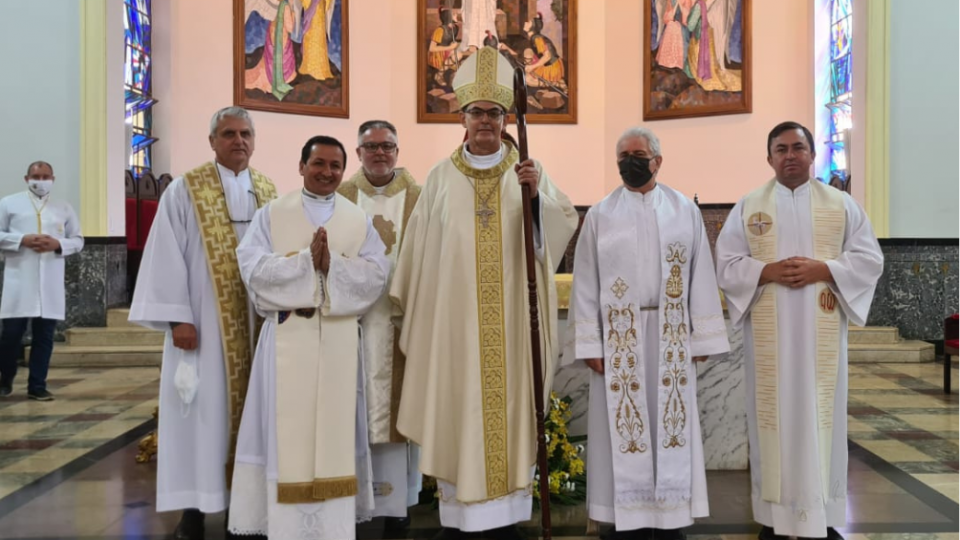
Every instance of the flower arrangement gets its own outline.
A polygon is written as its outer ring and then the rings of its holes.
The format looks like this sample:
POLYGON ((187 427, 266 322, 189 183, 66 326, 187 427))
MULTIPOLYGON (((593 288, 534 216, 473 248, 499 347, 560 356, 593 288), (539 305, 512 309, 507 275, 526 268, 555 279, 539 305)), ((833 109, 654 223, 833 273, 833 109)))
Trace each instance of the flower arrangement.
MULTIPOLYGON (((569 441, 567 423, 572 415, 571 406, 572 400, 569 396, 561 398, 551 391, 550 400, 550 407, 545 420, 545 431, 547 450, 549 489, 551 503, 563 505, 574 505, 586 499, 586 481, 584 460, 580 457, 585 448, 581 445, 574 445, 569 441)), ((540 499, 539 486, 540 477, 539 470, 534 479, 533 492, 536 499, 540 499)))

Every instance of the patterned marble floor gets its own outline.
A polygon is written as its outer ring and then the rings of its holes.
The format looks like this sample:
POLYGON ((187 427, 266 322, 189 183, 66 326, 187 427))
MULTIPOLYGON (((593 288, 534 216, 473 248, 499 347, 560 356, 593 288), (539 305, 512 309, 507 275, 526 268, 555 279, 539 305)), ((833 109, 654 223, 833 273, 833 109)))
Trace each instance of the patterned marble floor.
MULTIPOLYGON (((24 388, 17 388, 13 397, 0 400, 0 539, 163 539, 174 526, 178 516, 154 512, 155 463, 135 465, 136 442, 151 429, 159 373, 154 369, 120 369, 98 370, 64 369, 50 371, 50 387, 58 399, 50 403, 27 402, 24 388)), ((850 476, 848 513, 850 522, 844 532, 849 540, 958 540, 958 398, 941 394, 942 364, 851 365, 849 402, 850 476)), ((753 540, 758 529, 750 517, 748 472, 709 472, 711 515, 687 531, 692 540, 753 540)), ((404 534, 386 533, 378 520, 358 528, 360 540, 383 538, 430 538, 439 525, 436 513, 428 504, 414 508, 412 528, 404 534)), ((597 538, 585 536, 586 510, 581 506, 554 508, 554 538, 597 538)), ((222 516, 209 516, 207 539, 222 539, 222 516)), ((535 523, 526 523, 526 531, 534 538, 535 523)))

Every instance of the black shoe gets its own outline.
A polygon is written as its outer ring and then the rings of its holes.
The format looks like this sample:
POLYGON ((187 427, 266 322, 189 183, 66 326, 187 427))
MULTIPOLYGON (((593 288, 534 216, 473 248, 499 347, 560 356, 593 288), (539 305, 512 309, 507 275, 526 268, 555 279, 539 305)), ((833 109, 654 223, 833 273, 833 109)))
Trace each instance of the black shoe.
POLYGON ((0 397, 6 397, 12 394, 13 386, 12 382, 0 381, 0 397))
POLYGON ((763 526, 758 536, 758 540, 789 540, 789 536, 775 534, 773 527, 763 526))
POLYGON ((184 510, 180 521, 175 529, 173 538, 176 540, 204 540, 205 535, 204 524, 204 514, 197 509, 184 510))
MULTIPOLYGON (((601 540, 654 540, 655 529, 648 528, 644 528, 625 531, 619 531, 614 528, 604 535, 600 535, 601 540)), ((657 540, 661 539, 657 536, 657 540)))
POLYGON ((32 391, 28 392, 28 398, 32 400, 41 401, 54 401, 54 395, 47 390, 46 389, 38 391, 32 391))
POLYGON ((467 537, 461 530, 453 528, 443 527, 437 534, 432 537, 432 540, 463 540, 467 537))
POLYGON ((686 540, 686 536, 682 529, 650 529, 653 540, 686 540))
POLYGON ((407 517, 386 517, 384 521, 385 526, 385 530, 398 531, 407 529, 410 525, 411 521, 408 515, 407 517))
POLYGON ((507 526, 486 531, 482 534, 483 538, 494 540, 527 540, 527 538, 516 525, 507 526))
POLYGON ((827 532, 827 536, 828 540, 845 540, 843 536, 833 527, 828 527, 827 532))

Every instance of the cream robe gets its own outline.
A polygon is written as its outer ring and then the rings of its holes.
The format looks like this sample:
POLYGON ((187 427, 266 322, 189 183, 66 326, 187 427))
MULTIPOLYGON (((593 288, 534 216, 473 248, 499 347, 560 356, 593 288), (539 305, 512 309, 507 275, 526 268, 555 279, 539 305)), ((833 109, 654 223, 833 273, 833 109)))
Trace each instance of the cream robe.
MULTIPOLYGON (((531 469, 536 459, 536 446, 527 290, 523 246, 521 191, 515 171, 516 151, 506 144, 507 158, 486 172, 469 168, 458 148, 453 156, 440 162, 431 172, 407 228, 390 294, 405 313, 400 346, 408 358, 397 430, 422 447, 421 471, 457 488, 455 494, 446 489, 440 499, 458 503, 476 503, 501 499, 517 492, 525 493, 531 488, 531 469)), ((553 270, 577 225, 577 213, 570 202, 541 170, 539 189, 544 262, 537 261, 539 306, 546 392, 550 389, 557 352, 557 305, 553 270)), ((487 529, 520 521, 513 516, 504 523, 448 523, 441 505, 441 523, 467 530, 487 529)))
POLYGON ((729 348, 709 244, 699 209, 679 192, 661 184, 645 195, 618 188, 587 213, 577 245, 565 362, 604 357, 605 375, 591 373, 587 463, 588 477, 588 509, 591 520, 614 523, 618 531, 646 528, 675 529, 693 524, 693 518, 708 516, 705 466, 696 395, 696 368, 691 358, 728 352, 729 348))
MULTIPOLYGON (((162 362, 159 403, 157 471, 157 512, 196 508, 205 513, 221 512, 227 508, 229 499, 225 476, 229 439, 228 396, 216 292, 213 287, 207 257, 190 195, 182 177, 178 177, 165 189, 145 248, 129 317, 129 321, 166 333, 162 362), (196 364, 200 384, 193 402, 185 411, 174 383, 174 376, 180 361, 196 364), (193 351, 184 351, 173 346, 170 322, 192 323, 198 330, 198 348, 193 351)), ((249 170, 237 174, 217 164, 227 206, 238 238, 242 238, 257 207, 249 170)), ((251 309, 250 326, 254 324, 251 309)))
MULTIPOLYGON (((407 507, 417 505, 423 476, 419 473, 419 447, 406 441, 396 430, 396 415, 399 405, 405 361, 397 346, 398 331, 392 319, 397 313, 387 293, 361 318, 362 336, 367 392, 367 409, 374 482, 375 516, 403 517, 407 515, 407 507)), ((404 227, 419 197, 420 187, 406 169, 396 168, 392 181, 381 187, 375 187, 368 181, 362 168, 351 178, 340 185, 338 192, 362 208, 371 219, 386 248, 385 253, 393 270, 402 242, 404 227)))
MULTIPOLYGON (((828 287, 836 296, 840 310, 839 358, 832 408, 832 439, 828 449, 829 465, 821 463, 816 376, 817 363, 815 313, 817 302, 814 285, 794 289, 773 284, 757 286, 764 263, 752 257, 743 215, 743 199, 733 208, 717 242, 718 281, 725 295, 731 322, 744 325, 744 347, 746 355, 747 410, 754 519, 762 524, 773 527, 777 534, 810 537, 824 537, 827 527, 840 527, 846 523, 847 463, 847 323, 865 324, 877 281, 882 271, 883 257, 866 214, 852 198, 843 194, 845 225, 840 256, 827 262, 835 282, 828 287), (779 503, 764 500, 761 488, 763 481, 758 424, 756 361, 754 347, 752 311, 765 287, 776 287, 778 338, 776 364, 778 379, 780 468, 779 503), (823 494, 824 482, 827 487, 827 499, 823 494)), ((780 260, 795 256, 813 258, 815 253, 811 186, 808 182, 792 191, 778 183, 773 192, 777 213, 772 225, 777 228, 776 259, 780 260)))
POLYGON ((68 202, 51 199, 51 194, 41 198, 28 190, 2 198, 0 202, 0 249, 3 253, 4 263, 3 291, 0 300, 0 319, 13 318, 39 318, 65 320, 65 258, 82 250, 84 243, 77 216, 68 202), (61 252, 38 253, 21 245, 23 236, 29 234, 45 234, 60 240, 61 252))
MULTIPOLYGON (((351 497, 332 498, 321 502, 294 504, 278 504, 278 481, 283 473, 279 464, 278 417, 278 385, 281 379, 277 371, 277 323, 280 312, 311 305, 322 305, 324 317, 358 315, 366 311, 382 293, 389 270, 389 263, 382 255, 384 248, 369 219, 359 252, 355 257, 344 256, 332 249, 329 274, 325 279, 314 270, 308 246, 289 256, 273 252, 270 211, 259 211, 237 251, 242 274, 256 308, 266 318, 261 332, 239 435, 233 481, 234 486, 229 529, 238 534, 266 534, 272 538, 295 539, 350 539, 354 538, 356 517, 366 518, 372 501, 368 456, 366 450, 366 414, 363 407, 348 407, 348 414, 356 417, 358 500, 362 496, 370 499, 365 505, 351 497)), ((303 194, 303 210, 313 226, 333 225, 334 199, 324 200, 303 194)), ((363 403, 363 386, 358 367, 358 405, 363 403)), ((351 204, 343 198, 336 198, 339 204, 351 204)), ((354 364, 348 359, 344 363, 353 369, 354 364)), ((300 317, 290 312, 289 317, 300 317)))

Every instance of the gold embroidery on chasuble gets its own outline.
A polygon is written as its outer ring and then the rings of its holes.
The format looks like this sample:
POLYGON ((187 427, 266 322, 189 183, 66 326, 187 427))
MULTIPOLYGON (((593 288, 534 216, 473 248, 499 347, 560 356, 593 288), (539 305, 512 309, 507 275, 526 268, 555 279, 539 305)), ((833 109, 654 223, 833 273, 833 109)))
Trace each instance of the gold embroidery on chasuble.
POLYGON ((475 186, 475 239, 479 329, 485 462, 487 497, 491 499, 508 495, 506 363, 501 216, 501 181, 504 174, 517 160, 518 152, 513 148, 501 163, 490 169, 480 170, 470 167, 462 157, 462 147, 456 150, 451 158, 454 164, 475 186))
POLYGON ((397 240, 397 237, 395 225, 392 220, 388 220, 381 215, 375 215, 372 221, 375 229, 386 247, 385 254, 390 254, 397 240))
POLYGON ((687 419, 686 405, 683 399, 683 392, 688 383, 688 353, 685 346, 687 340, 688 330, 685 320, 684 289, 681 265, 687 262, 686 247, 679 243, 669 244, 666 262, 671 266, 665 289, 664 320, 662 340, 667 343, 663 350, 663 376, 661 384, 669 389, 662 420, 665 435, 661 444, 665 448, 683 447, 687 442, 683 435, 687 419))
MULTIPOLYGON (((242 282, 236 255, 236 249, 239 241, 231 221, 217 166, 213 161, 184 174, 184 182, 190 195, 203 245, 217 303, 221 341, 225 366, 228 398, 230 439, 228 449, 228 473, 232 468, 236 443, 253 357, 252 343, 248 321, 249 314, 246 290, 242 282)), ((275 186, 259 172, 249 169, 259 207, 276 197, 275 186)), ((233 474, 227 474, 228 485, 233 474)), ((257 329, 263 321, 257 320, 257 329)))

